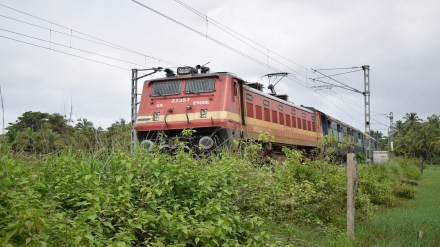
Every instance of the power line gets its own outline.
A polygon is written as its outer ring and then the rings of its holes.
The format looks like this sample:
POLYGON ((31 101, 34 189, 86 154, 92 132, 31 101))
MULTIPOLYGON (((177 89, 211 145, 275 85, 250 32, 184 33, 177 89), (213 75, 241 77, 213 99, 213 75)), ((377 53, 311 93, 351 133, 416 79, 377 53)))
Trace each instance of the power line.
POLYGON ((280 72, 280 71, 253 57, 239 50, 216 39, 197 30, 175 19, 156 10, 146 5, 135 0, 130 0, 133 2, 157 14, 181 26, 191 31, 212 41, 248 59, 267 68, 280 72))
MULTIPOLYGON (((361 69, 357 69, 359 70, 354 70, 347 72, 340 73, 329 75, 328 76, 330 76, 330 77, 342 75, 356 72, 361 71, 363 70, 361 69)), ((321 77, 311 78, 310 79, 314 80, 318 79, 327 78, 327 76, 322 76, 321 77)))
POLYGON ((334 78, 323 73, 318 71, 319 70, 313 69, 312 69, 313 71, 322 75, 322 76, 334 81, 344 86, 343 88, 344 88, 351 91, 358 93, 364 94, 365 93, 348 85, 335 79, 334 78))
MULTIPOLYGON (((203 33, 177 20, 148 6, 135 0, 130 0, 133 2, 159 15, 185 28, 197 34, 210 40, 215 43, 224 47, 260 65, 264 67, 272 70, 276 72, 282 72, 282 71, 267 64, 256 58, 252 57, 252 56, 233 47, 210 36, 203 33)), ((292 78, 291 76, 288 76, 288 78, 308 88, 307 83, 302 82, 296 78, 292 78)))
POLYGON ((32 46, 41 48, 45 49, 59 53, 72 56, 78 58, 90 61, 101 64, 109 66, 123 70, 127 70, 130 71, 130 69, 107 63, 101 62, 97 60, 92 59, 83 57, 81 56, 66 52, 43 46, 29 42, 8 37, 0 35, 0 38, 2 38, 25 44, 32 46))
MULTIPOLYGON (((144 65, 139 64, 131 62, 116 58, 101 54, 93 52, 86 50, 81 49, 70 46, 65 45, 55 42, 48 40, 42 39, 32 36, 20 33, 5 29, 1 28, 0 29, 2 31, 3 31, 15 34, 21 36, 25 37, 44 42, 51 44, 57 45, 63 47, 71 49, 90 54, 106 58, 121 62, 146 68, 146 66, 144 65)), ((51 47, 47 47, 50 49, 51 49, 51 47)))
POLYGON ((347 67, 343 68, 331 68, 317 69, 315 69, 319 71, 324 70, 342 70, 353 69, 362 68, 360 67, 347 67))
MULTIPOLYGON (((208 17, 208 16, 185 3, 179 0, 173 0, 176 2, 202 18, 216 26, 230 35, 235 38, 246 44, 252 48, 265 55, 269 56, 268 52, 271 52, 276 55, 292 63, 307 70, 308 69, 304 66, 292 60, 285 57, 253 40, 234 30, 213 19, 208 17), (266 51, 263 51, 249 44, 250 43, 254 44, 259 47, 266 51), (248 42, 244 41, 243 39, 247 40, 248 42)), ((278 60, 275 60, 272 57, 272 60, 276 61, 278 60)))
POLYGON ((133 50, 117 44, 105 40, 97 37, 65 26, 34 15, 28 13, 5 5, 0 3, 0 6, 31 17, 51 24, 67 30, 71 33, 66 33, 48 28, 35 24, 13 18, 8 16, 0 15, 2 17, 29 25, 37 27, 61 34, 76 38, 82 40, 109 47, 115 49, 138 55, 156 60, 160 62, 164 62, 173 65, 181 65, 181 64, 155 57, 146 54, 138 51, 133 50), (90 38, 95 40, 92 40, 73 35, 74 32, 90 38))

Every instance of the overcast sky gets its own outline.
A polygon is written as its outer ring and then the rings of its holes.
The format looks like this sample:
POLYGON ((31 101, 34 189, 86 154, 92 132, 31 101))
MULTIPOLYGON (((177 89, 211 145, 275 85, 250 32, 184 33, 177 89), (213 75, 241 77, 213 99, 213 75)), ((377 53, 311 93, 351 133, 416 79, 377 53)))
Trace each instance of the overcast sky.
MULTIPOLYGON (((287 93, 295 104, 315 107, 362 130, 364 129, 364 99, 362 95, 334 87, 330 89, 320 88, 322 84, 309 79, 320 77, 312 69, 356 67, 370 64, 372 128, 386 133, 389 120, 384 114, 394 113, 395 120, 399 120, 408 112, 416 112, 423 119, 433 114, 440 114, 440 89, 437 74, 440 68, 440 0, 362 1, 341 0, 337 1, 253 0, 222 0, 212 1, 190 0, 137 0, 142 4, 163 14, 156 13, 130 0, 0 0, 0 83, 3 95, 6 123, 13 122, 25 111, 38 111, 70 115, 72 105, 72 119, 85 118, 105 128, 120 118, 130 119, 131 68, 208 64, 212 71, 226 71, 234 73, 246 81, 268 83, 263 75, 276 71, 289 72, 291 76, 280 81, 276 88, 278 93, 287 93), (218 22, 225 31, 231 29, 240 40, 220 29, 218 22), (199 15, 184 7, 185 4, 193 8, 199 15)), ((363 71, 334 77, 353 88, 363 91, 363 71)), ((349 70, 322 71, 328 75, 353 71, 349 70)))

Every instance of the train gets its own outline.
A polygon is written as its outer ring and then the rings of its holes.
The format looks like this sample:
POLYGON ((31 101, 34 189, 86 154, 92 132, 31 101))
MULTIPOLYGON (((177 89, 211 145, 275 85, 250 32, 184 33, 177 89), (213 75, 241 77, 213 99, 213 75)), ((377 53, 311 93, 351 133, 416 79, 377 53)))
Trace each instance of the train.
MULTIPOLYGON (((258 140, 262 133, 266 133, 272 137, 270 145, 272 150, 279 150, 284 146, 306 150, 311 150, 318 147, 320 139, 327 135, 332 136, 336 142, 348 141, 356 152, 363 152, 366 135, 361 131, 315 108, 294 104, 288 101, 288 96, 284 94, 268 93, 263 92, 263 84, 256 82, 248 82, 229 72, 210 72, 209 66, 195 66, 177 67, 176 73, 171 69, 165 69, 166 77, 144 81, 134 128, 140 145, 151 151, 155 146, 159 148, 173 148, 177 139, 187 138, 190 143, 204 151, 211 151, 225 145, 231 145, 234 140, 258 140), (195 130, 193 135, 189 136, 181 135, 187 129, 195 130)), ((376 140, 370 139, 370 149, 378 150, 379 146, 376 140)))

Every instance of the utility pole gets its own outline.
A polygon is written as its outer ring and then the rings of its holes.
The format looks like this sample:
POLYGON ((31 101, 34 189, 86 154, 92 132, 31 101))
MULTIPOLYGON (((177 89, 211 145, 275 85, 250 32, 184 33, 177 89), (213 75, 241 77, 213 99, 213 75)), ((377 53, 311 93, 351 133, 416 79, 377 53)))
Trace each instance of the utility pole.
POLYGON ((138 142, 137 136, 137 132, 135 128, 134 127, 136 121, 137 115, 137 101, 138 103, 137 96, 137 83, 138 77, 137 79, 138 70, 136 69, 132 69, 132 75, 131 94, 131 124, 132 128, 131 133, 131 145, 133 149, 137 144, 138 142))
POLYGON ((370 130, 370 104, 371 106, 370 97, 370 83, 369 70, 370 66, 365 64, 362 68, 364 72, 364 92, 363 92, 365 100, 365 140, 364 144, 365 148, 365 156, 367 163, 372 163, 373 155, 371 147, 370 130))
POLYGON ((393 136, 392 136, 394 132, 393 129, 393 112, 390 112, 389 116, 387 117, 390 118, 390 123, 388 135, 389 141, 388 139, 389 145, 390 158, 391 156, 392 158, 393 150, 393 136))
POLYGON ((138 95, 138 80, 145 77, 153 74, 157 72, 162 71, 163 67, 156 67, 158 68, 140 69, 132 69, 131 91, 131 123, 132 127, 131 134, 131 140, 132 148, 136 147, 138 143, 137 132, 134 126, 136 122, 137 115, 138 95), (151 70, 153 71, 149 73, 141 76, 138 76, 138 72, 141 71, 149 71, 151 70))

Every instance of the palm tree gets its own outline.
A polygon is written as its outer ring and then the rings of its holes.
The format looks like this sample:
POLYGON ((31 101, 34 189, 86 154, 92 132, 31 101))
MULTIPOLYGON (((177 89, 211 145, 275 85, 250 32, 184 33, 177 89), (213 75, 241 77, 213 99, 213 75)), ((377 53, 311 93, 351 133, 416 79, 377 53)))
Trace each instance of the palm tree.
POLYGON ((405 128, 405 130, 414 130, 421 121, 422 120, 418 117, 417 113, 406 113, 405 117, 404 115, 405 122, 403 123, 405 128))

